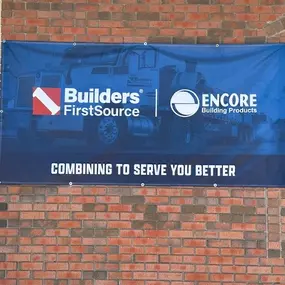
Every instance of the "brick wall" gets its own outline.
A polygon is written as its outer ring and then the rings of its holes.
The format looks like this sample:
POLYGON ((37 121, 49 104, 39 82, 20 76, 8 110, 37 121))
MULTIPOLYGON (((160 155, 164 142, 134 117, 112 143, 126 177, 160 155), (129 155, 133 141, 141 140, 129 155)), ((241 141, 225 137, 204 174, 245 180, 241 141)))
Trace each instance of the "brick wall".
POLYGON ((188 189, 152 188, 60 187, 56 188, 42 187, 0 187, 0 270, 1 284, 10 285, 63 285, 67 284, 132 285, 211 285, 274 284, 285 284, 285 218, 285 191, 278 189, 210 189, 198 188, 188 189))
MULTIPOLYGON (((1 186, 0 191, 0 284, 7 285, 164 285, 228 285, 285 284, 285 191, 280 189, 240 189, 200 188, 178 189, 112 187, 9 187, 1 186)), ((196 43, 254 43, 285 41, 285 22, 282 16, 285 11, 285 0, 109 0, 91 0, 15 1, 3 0, 2 21, 3 39, 11 40, 133 42, 196 43)))
POLYGON ((251 43, 277 42, 285 39, 285 33, 281 34, 285 27, 285 20, 281 18, 285 11, 285 0, 75 0, 52 0, 48 1, 18 0, 3 0, 2 22, 4 39, 54 41, 131 42, 140 42, 144 41, 170 43, 240 43, 244 42, 251 43))

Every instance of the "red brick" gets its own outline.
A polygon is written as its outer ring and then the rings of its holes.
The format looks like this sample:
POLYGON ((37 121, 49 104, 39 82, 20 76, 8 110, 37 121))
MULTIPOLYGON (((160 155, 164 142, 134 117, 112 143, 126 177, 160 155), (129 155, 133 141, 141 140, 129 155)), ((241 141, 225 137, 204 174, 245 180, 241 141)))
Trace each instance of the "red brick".
POLYGON ((236 248, 222 248, 221 250, 221 254, 224 255, 229 256, 227 255, 234 256, 243 256, 245 254, 245 250, 244 249, 236 248))
POLYGON ((179 248, 173 247, 172 250, 172 254, 187 255, 193 255, 194 253, 194 248, 179 248))
MULTIPOLYGON (((34 280, 28 279, 30 280, 19 280, 19 285, 43 285, 43 281, 41 280, 34 280)), ((4 284, 6 285, 6 283, 4 284)))
POLYGON ((118 196, 97 196, 96 198, 96 202, 99 203, 104 203, 115 204, 120 202, 120 197, 118 196))
POLYGON ((44 219, 45 217, 45 213, 43 212, 21 212, 20 217, 22 219, 44 219))
POLYGON ((127 246, 131 245, 131 240, 126 238, 109 238, 108 240, 108 244, 111 245, 125 245, 123 246, 127 245, 127 246))
POLYGON ((64 270, 68 270, 69 264, 67 263, 61 263, 55 262, 53 263, 46 263, 46 270, 51 271, 55 270, 56 271, 64 270))
POLYGON ((111 204, 109 205, 108 206, 108 211, 113 212, 131 212, 132 210, 132 206, 130 205, 115 204, 111 204))
POLYGON ((68 269, 72 270, 79 271, 83 270, 90 271, 94 270, 94 264, 92 263, 70 263, 69 266, 70 268, 68 269))
POLYGON ((108 255, 108 261, 111 262, 129 262, 127 263, 131 262, 132 258, 132 255, 126 254, 113 254, 111 255, 112 254, 108 255))
POLYGON ((9 204, 9 211, 31 211, 33 206, 32 204, 9 204))
POLYGON ((170 268, 170 265, 166 264, 159 264, 155 263, 157 264, 147 264, 145 265, 146 269, 146 270, 153 271, 168 272, 170 268))
POLYGON ((34 278, 41 279, 55 279, 56 275, 56 272, 54 271, 36 271, 33 273, 34 277, 34 278))
POLYGON ((145 230, 145 237, 157 237, 155 238, 162 237, 166 237, 168 236, 168 232, 164 230, 145 230))
POLYGON ((57 204, 34 204, 33 206, 33 210, 38 211, 56 211, 58 206, 57 204))
POLYGON ((0 228, 0 234, 1 238, 3 235, 3 237, 12 236, 17 236, 18 234, 18 230, 16 229, 6 229, 0 228))
POLYGON ((137 254, 139 255, 135 255, 135 262, 143 262, 147 263, 156 262, 158 261, 158 256, 156 255, 141 255, 137 254))
POLYGON ((183 278, 183 274, 181 273, 159 273, 158 275, 158 279, 161 280, 182 280, 183 278))
POLYGON ((49 245, 56 244, 56 238, 51 238, 52 237, 48 238, 33 238, 33 244, 45 245, 49 245))
POLYGON ((255 231, 256 229, 256 225, 254 224, 241 224, 239 223, 235 224, 236 223, 232 224, 232 229, 235 230, 251 231, 255 231))
POLYGON ((237 274, 235 277, 235 281, 242 281, 253 282, 257 282, 259 277, 258 275, 241 274, 240 274, 237 274))
POLYGON ((13 278, 20 279, 29 278, 30 276, 30 272, 28 271, 7 271, 7 278, 11 279, 13 278))
POLYGON ((205 221, 205 222, 209 221, 207 222, 213 221, 213 222, 218 220, 218 216, 213 214, 196 214, 194 218, 194 221, 200 222, 205 221))
POLYGON ((131 228, 131 222, 121 221, 117 221, 113 222, 112 221, 108 222, 108 228, 117 228, 126 229, 131 228))
POLYGON ((59 204, 64 203, 69 203, 70 199, 70 197, 66 196, 51 196, 47 197, 47 203, 55 203, 59 204))
POLYGON ((163 206, 161 205, 157 207, 157 211, 159 212, 174 213, 179 213, 181 210, 180 206, 163 206))
POLYGON ((68 212, 49 212, 48 215, 48 219, 63 220, 68 220, 70 217, 70 213, 68 212))
POLYGON ((209 263, 212 264, 233 264, 233 258, 231 257, 226 257, 220 256, 222 257, 209 257, 209 263))
POLYGON ((29 262, 22 262, 20 265, 22 270, 42 270, 43 268, 43 263, 29 262))
POLYGON ((105 259, 105 255, 99 254, 84 254, 82 257, 82 261, 92 261, 101 262, 105 261, 106 257, 105 259))
POLYGON ((203 223, 196 223, 188 222, 184 222, 182 223, 181 224, 181 228, 185 230, 185 229, 190 230, 205 230, 205 224, 203 223))
POLYGON ((199 255, 211 256, 212 255, 219 255, 219 249, 215 248, 196 248, 196 254, 199 255))
POLYGON ((205 240, 189 239, 184 239, 184 243, 183 244, 184 246, 193 247, 201 247, 206 246, 206 242, 205 240))
POLYGON ((186 273, 185 276, 185 280, 188 281, 209 281, 209 276, 208 274, 192 273, 186 273))
MULTIPOLYGON (((80 261, 81 257, 81 255, 79 254, 62 254, 58 255, 58 258, 57 258, 59 262, 68 262, 66 261, 72 262, 76 262, 80 261)), ((103 261, 104 259, 99 260, 99 259, 98 257, 98 261, 103 261)))
POLYGON ((244 266, 222 266, 222 272, 225 273, 245 273, 246 271, 246 267, 244 266))
POLYGON ((120 219, 123 220, 143 220, 144 218, 144 217, 143 213, 120 213, 120 219))
POLYGON ((168 203, 169 199, 168 197, 145 197, 145 202, 149 204, 164 204, 168 203))
POLYGON ((82 273, 79 271, 58 271, 56 275, 56 278, 61 279, 81 279, 81 277, 82 273))
POLYGON ((106 189, 103 187, 83 187, 83 194, 86 195, 93 195, 91 196, 98 195, 104 195, 106 193, 106 189))
POLYGON ((145 265, 143 264, 121 264, 120 268, 122 269, 120 270, 127 271, 143 271, 145 267, 145 265))
MULTIPOLYGON (((82 193, 82 188, 80 187, 59 187, 58 190, 58 194, 61 195, 81 195, 82 193)), ((58 25, 61 26, 63 25, 58 25)))
POLYGON ((79 221, 59 221, 58 226, 59 224, 59 228, 80 228, 81 226, 81 222, 79 221))
POLYGON ((107 213, 97 212, 96 215, 96 219, 101 220, 119 220, 119 213, 107 213))
POLYGON ((95 213, 90 212, 86 213, 82 212, 78 212, 73 214, 74 219, 79 220, 94 220, 95 218, 95 213))
POLYGON ((30 246, 26 245, 24 246, 20 246, 19 248, 19 252, 24 253, 36 253, 43 252, 43 246, 30 246))
POLYGON ((221 232, 219 235, 221 239, 244 239, 244 233, 242 232, 221 232))
POLYGON ((136 245, 155 245, 156 243, 156 239, 154 238, 137 238, 133 240, 133 244, 136 245))
POLYGON ((0 212, 0 218, 3 219, 8 219, 6 220, 14 219, 18 219, 19 217, 19 212, 12 212, 8 211, 10 212, 0 212))
POLYGON ((257 258, 249 257, 251 258, 245 257, 238 257, 236 258, 235 259, 235 264, 237 265, 241 264, 242 265, 255 265, 259 263, 259 259, 257 258))
POLYGON ((7 254, 6 259, 8 261, 16 261, 18 262, 30 260, 30 255, 28 254, 7 254))
POLYGON ((204 264, 206 260, 206 258, 202 256, 184 256, 183 259, 184 262, 192 264, 204 264))
POLYGON ((69 251, 69 247, 67 246, 46 246, 46 252, 49 253, 68 253, 69 251))
POLYGON ((120 233, 121 237, 137 237, 135 238, 139 237, 142 237, 143 235, 143 231, 139 230, 121 230, 120 233))
POLYGON ((150 280, 156 280, 157 278, 157 273, 155 272, 134 272, 134 279, 137 279, 141 280, 139 279, 150 280))
POLYGON ((11 262, 0 262, 0 270, 16 270, 16 263, 14 262, 15 263, 11 262))
POLYGON ((210 276, 211 281, 234 281, 234 275, 232 274, 211 274, 211 278, 210 276))
POLYGON ((69 230, 65 229, 47 229, 45 234, 47 235, 45 236, 68 236, 69 234, 69 230))

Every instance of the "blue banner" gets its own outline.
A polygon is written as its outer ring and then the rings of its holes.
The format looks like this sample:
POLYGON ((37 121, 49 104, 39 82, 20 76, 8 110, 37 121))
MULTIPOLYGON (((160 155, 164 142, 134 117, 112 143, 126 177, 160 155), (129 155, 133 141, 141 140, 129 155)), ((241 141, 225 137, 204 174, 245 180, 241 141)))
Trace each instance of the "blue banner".
POLYGON ((285 61, 285 46, 281 44, 265 45, 165 45, 137 44, 89 44, 26 42, 8 41, 2 44, 2 81, 0 183, 5 184, 71 184, 160 185, 185 186, 195 185, 240 186, 285 186, 285 86, 284 73, 285 61))

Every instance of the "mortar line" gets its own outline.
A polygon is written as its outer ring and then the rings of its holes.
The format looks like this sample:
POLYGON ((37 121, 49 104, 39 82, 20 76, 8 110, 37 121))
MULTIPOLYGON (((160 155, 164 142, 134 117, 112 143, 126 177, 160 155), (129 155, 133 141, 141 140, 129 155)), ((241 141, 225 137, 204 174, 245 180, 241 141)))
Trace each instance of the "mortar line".
POLYGON ((266 251, 266 257, 268 258, 269 255, 268 250, 268 238, 269 240, 268 233, 268 193, 266 188, 264 188, 264 190, 265 194, 264 192, 265 204, 266 214, 265 231, 265 235, 266 251))

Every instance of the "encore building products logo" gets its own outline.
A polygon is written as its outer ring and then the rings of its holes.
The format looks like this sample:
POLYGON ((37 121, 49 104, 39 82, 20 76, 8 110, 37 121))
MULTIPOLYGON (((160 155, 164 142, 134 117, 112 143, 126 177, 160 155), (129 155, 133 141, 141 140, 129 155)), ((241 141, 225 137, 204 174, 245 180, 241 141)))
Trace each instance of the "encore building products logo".
POLYGON ((234 113, 234 114, 257 113, 257 94, 235 93, 205 93, 199 94, 200 98, 194 91, 187 89, 182 89, 175 92, 172 96, 170 102, 170 106, 172 110, 177 116, 185 118, 190 117, 196 114, 201 106, 201 113, 223 114, 227 114, 234 113))
POLYGON ((60 115, 61 92, 61 88, 44 88, 36 87, 34 88, 33 89, 33 115, 60 115))
POLYGON ((170 102, 170 106, 172 110, 177 116, 184 117, 188 117, 192 116, 197 113, 198 109, 199 111, 200 104, 198 96, 192 91, 187 89, 181 89, 174 93, 172 97, 170 102))

